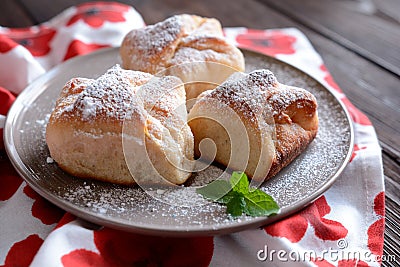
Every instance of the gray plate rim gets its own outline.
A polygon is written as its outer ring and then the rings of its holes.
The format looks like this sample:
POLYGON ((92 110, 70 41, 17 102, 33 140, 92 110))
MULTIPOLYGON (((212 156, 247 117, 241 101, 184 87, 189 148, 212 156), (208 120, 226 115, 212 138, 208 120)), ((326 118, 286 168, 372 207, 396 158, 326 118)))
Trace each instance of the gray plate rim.
POLYGON ((13 139, 13 126, 14 122, 18 117, 18 113, 25 105, 24 101, 31 99, 41 92, 39 84, 43 84, 59 72, 61 68, 72 67, 88 58, 98 57, 105 53, 117 53, 118 47, 104 48, 83 56, 77 56, 59 65, 37 78, 25 88, 12 105, 7 115, 4 130, 4 137, 5 149, 12 164, 22 178, 38 193, 53 204, 78 217, 100 225, 110 227, 115 229, 144 234, 163 236, 189 237, 190 236, 205 236, 227 234, 244 230, 263 226, 277 221, 287 217, 309 205, 331 187, 346 167, 351 157, 354 143, 354 131, 350 115, 342 101, 328 88, 307 73, 290 64, 278 59, 258 52, 250 49, 241 49, 243 51, 267 58, 272 61, 282 64, 299 72, 311 79, 333 96, 345 114, 350 131, 349 149, 340 166, 337 170, 320 188, 297 203, 293 205, 282 208, 279 214, 268 217, 258 217, 248 221, 236 222, 230 225, 221 225, 209 228, 198 226, 191 226, 188 228, 166 227, 155 228, 151 226, 143 225, 137 225, 130 223, 122 223, 101 214, 85 210, 55 195, 43 188, 37 185, 34 179, 29 175, 29 171, 18 154, 13 139))

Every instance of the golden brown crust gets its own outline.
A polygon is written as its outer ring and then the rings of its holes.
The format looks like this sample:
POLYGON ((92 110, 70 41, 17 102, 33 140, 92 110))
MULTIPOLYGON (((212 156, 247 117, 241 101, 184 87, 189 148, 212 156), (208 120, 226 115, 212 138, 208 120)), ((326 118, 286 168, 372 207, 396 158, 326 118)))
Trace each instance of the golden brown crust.
MULTIPOLYGON (((240 130, 233 126, 234 131, 228 132, 232 136, 238 135, 235 131, 240 131, 243 136, 248 138, 250 144, 249 159, 245 172, 254 179, 261 180, 272 177, 299 155, 316 136, 318 128, 317 101, 311 93, 303 89, 287 86, 279 83, 271 72, 266 70, 259 70, 246 75, 233 77, 212 91, 203 94, 190 111, 189 120, 195 118, 189 124, 195 137, 195 155, 199 156, 198 145, 202 138, 209 137, 216 142, 217 148, 221 149, 223 153, 217 153, 215 160, 223 165, 233 167, 238 165, 234 162, 230 162, 230 150, 239 148, 231 146, 227 133, 223 131, 223 127, 229 129, 234 122, 233 116, 230 120, 225 121, 218 133, 210 132, 216 127, 220 127, 209 119, 197 119, 205 114, 210 117, 220 120, 219 114, 225 111, 224 105, 235 112, 244 126, 245 130, 240 130), (263 150, 262 146, 268 146, 274 140, 275 150, 272 156, 264 153, 265 159, 260 156, 263 150), (270 164, 270 169, 266 168, 255 174, 256 168, 261 161, 265 164, 270 164), (268 133, 270 125, 275 125, 275 132, 264 139, 263 132, 268 133), (213 114, 214 109, 219 111, 213 114), (224 147, 220 145, 225 142, 224 147)), ((272 151, 267 149, 263 152, 272 151)))
POLYGON ((308 131, 304 129, 294 122, 290 124, 276 124, 276 139, 277 141, 275 145, 275 156, 268 174, 267 179, 272 177, 278 173, 282 169, 288 165, 298 156, 303 152, 315 137, 317 133, 317 130, 308 131))
POLYGON ((141 29, 134 29, 126 35, 121 45, 120 52, 123 68, 142 71, 154 74, 161 73, 164 75, 173 75, 179 77, 185 84, 194 81, 204 81, 212 83, 207 85, 203 83, 198 86, 190 85, 185 88, 188 99, 194 98, 203 91, 215 87, 215 83, 219 84, 235 71, 244 71, 244 58, 241 51, 225 40, 220 23, 215 19, 184 14, 171 17, 154 25, 151 25, 141 29), (178 67, 174 67, 183 64, 193 62, 205 62, 209 64, 195 64, 190 66, 178 67), (209 65, 213 63, 218 63, 222 65, 217 69, 209 65), (196 73, 194 78, 192 73, 196 73))
MULTIPOLYGON (((168 76, 159 78, 143 72, 124 70, 116 66, 97 79, 75 78, 66 83, 51 115, 46 130, 46 140, 52 157, 64 171, 79 177, 89 178, 121 184, 133 184, 138 177, 130 172, 126 162, 126 155, 131 155, 134 161, 138 156, 140 151, 124 151, 123 143, 126 139, 130 148, 139 149, 143 152, 140 158, 148 157, 152 162, 156 161, 153 167, 165 178, 172 183, 181 184, 190 176, 190 172, 177 169, 185 159, 193 159, 193 137, 186 122, 185 105, 185 92, 182 83, 178 78, 168 76), (130 125, 135 130, 130 132, 126 125, 130 125), (162 162, 157 158, 166 158, 162 162)), ((144 167, 141 173, 152 173, 144 167)), ((154 182, 149 177, 149 182, 154 182)))

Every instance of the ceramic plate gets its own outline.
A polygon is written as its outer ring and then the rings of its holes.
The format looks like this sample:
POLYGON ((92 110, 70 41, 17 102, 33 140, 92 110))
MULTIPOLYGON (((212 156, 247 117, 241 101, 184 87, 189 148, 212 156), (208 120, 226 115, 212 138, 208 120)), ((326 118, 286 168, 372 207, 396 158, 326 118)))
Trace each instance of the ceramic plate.
MULTIPOLYGON (((261 68, 267 68, 274 72, 279 82, 305 88, 316 96, 319 106, 318 110, 320 123, 318 135, 303 153, 277 175, 263 184, 262 189, 274 197, 282 209, 279 214, 271 217, 251 217, 243 216, 234 219, 227 215, 225 207, 214 203, 204 203, 202 197, 196 194, 191 186, 185 187, 177 191, 160 192, 160 197, 176 200, 177 203, 193 203, 188 206, 168 205, 151 197, 138 187, 129 187, 94 181, 84 180, 68 175, 59 168, 56 163, 48 163, 49 152, 45 140, 45 132, 47 121, 64 84, 72 77, 96 78, 107 69, 120 61, 117 48, 110 48, 70 60, 58 66, 31 83, 17 99, 9 112, 5 127, 5 143, 8 154, 17 171, 34 190, 53 203, 77 216, 97 224, 133 232, 158 235, 183 236, 225 234, 250 228, 255 228, 283 218, 299 210, 309 204, 330 187, 345 167, 351 155, 353 144, 353 134, 349 116, 338 99, 326 88, 314 79, 301 71, 276 59, 250 51, 243 51, 246 59, 246 71, 261 68)), ((222 172, 218 167, 212 166, 195 177, 199 179, 215 176, 222 172)))

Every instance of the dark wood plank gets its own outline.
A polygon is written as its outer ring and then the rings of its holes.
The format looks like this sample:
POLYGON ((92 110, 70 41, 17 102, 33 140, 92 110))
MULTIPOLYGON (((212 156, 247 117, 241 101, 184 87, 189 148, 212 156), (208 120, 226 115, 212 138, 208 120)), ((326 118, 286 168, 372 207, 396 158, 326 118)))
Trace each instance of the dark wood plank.
POLYGON ((391 19, 399 23, 400 23, 400 11, 399 13, 400 7, 400 1, 396 0, 375 0, 373 1, 372 1, 375 5, 377 12, 378 16, 382 16, 381 14, 387 18, 385 19, 391 19))
POLYGON ((139 0, 133 0, 133 4, 143 16, 146 22, 151 24, 159 21, 173 14, 187 13, 210 17, 214 17, 220 20, 223 26, 227 27, 234 26, 242 26, 261 29, 279 27, 285 27, 295 25, 290 20, 268 8, 254 0, 248 1, 239 0, 232 4, 228 5, 223 1, 216 1, 208 0, 195 2, 189 1, 180 1, 168 0, 164 1, 156 0, 143 1, 139 0))
MULTIPOLYGON (((186 1, 172 1, 142 0, 116 0, 119 2, 134 6, 143 16, 148 24, 152 24, 164 19, 172 15, 187 12, 200 15, 215 17, 223 21, 224 26, 242 26, 246 24, 249 27, 255 27, 260 28, 290 26, 288 25, 283 25, 281 19, 275 22, 274 18, 276 13, 271 13, 269 19, 264 21, 268 21, 268 26, 265 22, 260 24, 254 17, 262 17, 266 15, 261 10, 253 7, 248 11, 246 16, 232 16, 232 14, 239 14, 245 11, 248 4, 246 1, 238 1, 233 5, 228 5, 223 1, 206 1, 202 2, 186 1), (250 12, 256 12, 252 18, 250 12)), ((56 6, 53 0, 38 0, 34 1, 26 0, 19 0, 29 11, 32 17, 39 23, 46 21, 53 17, 66 8, 81 3, 90 2, 90 0, 57 0, 56 6)), ((252 1, 251 5, 255 6, 263 7, 262 4, 252 1)))
POLYGON ((39 24, 48 20, 58 14, 62 11, 67 8, 75 5, 84 1, 77 1, 71 0, 67 1, 63 0, 59 1, 43 0, 37 0, 33 1, 29 0, 18 0, 26 9, 35 20, 35 24, 39 24))
MULTIPOLYGON (((371 14, 362 10, 362 1, 353 1, 349 0, 341 1, 337 1, 326 0, 320 1, 306 0, 302 1, 292 0, 279 1, 267 0, 259 0, 295 19, 298 22, 324 35, 330 39, 356 52, 390 71, 400 75, 400 57, 394 56, 393 51, 399 51, 400 35, 400 24, 396 21, 383 18, 375 15, 376 10, 371 14), (358 9, 354 10, 355 3, 361 3, 358 9)), ((374 3, 370 3, 375 7, 374 3)))
MULTIPOLYGON (((385 175, 385 194, 395 203, 400 203, 400 186, 398 182, 398 175, 395 175, 392 177, 385 175)), ((400 206, 398 209, 399 213, 400 211, 400 206)))
POLYGON ((31 26, 35 23, 30 16, 25 10, 24 7, 15 1, 11 1, 5 0, 7 1, 0 1, 0 25, 6 27, 26 27, 31 26))
POLYGON ((400 220, 399 216, 400 210, 398 204, 398 202, 394 202, 390 197, 386 197, 386 215, 384 239, 385 239, 384 246, 384 254, 386 258, 391 260, 391 261, 387 260, 382 262, 382 266, 396 266, 393 264, 400 262, 400 249, 399 240, 400 224, 400 220), (393 261, 393 257, 395 258, 395 262, 393 261))
POLYGON ((399 107, 400 101, 399 87, 400 81, 398 77, 387 72, 382 71, 379 67, 366 60, 361 59, 357 54, 349 52, 348 50, 336 45, 335 43, 323 40, 318 37, 312 39, 315 46, 322 56, 328 68, 339 85, 354 105, 368 115, 374 126, 380 140, 383 144, 384 148, 389 147, 393 153, 399 157, 400 153, 400 141, 398 134, 400 127, 400 122, 398 119, 400 115, 400 111, 399 107))

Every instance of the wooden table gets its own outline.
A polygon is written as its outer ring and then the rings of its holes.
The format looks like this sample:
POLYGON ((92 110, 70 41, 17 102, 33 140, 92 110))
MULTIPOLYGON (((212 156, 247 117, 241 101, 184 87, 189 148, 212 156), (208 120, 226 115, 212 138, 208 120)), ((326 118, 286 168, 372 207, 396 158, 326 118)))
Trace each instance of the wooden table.
MULTIPOLYGON (((350 100, 370 118, 375 127, 382 147, 386 192, 386 221, 384 255, 396 255, 396 260, 400 259, 399 237, 400 233, 400 140, 399 136, 400 128, 400 13, 400 0, 307 0, 300 1, 292 0, 279 1, 267 0, 213 0, 191 1, 165 0, 126 0, 121 2, 133 5, 150 25, 174 14, 191 13, 218 18, 224 26, 243 26, 263 29, 267 28, 296 27, 305 33, 322 57, 334 78, 350 100)), ((0 25, 11 27, 25 27, 46 21, 67 7, 87 1, 79 0, 35 0, 6 0, 0 2, 0 25)), ((382 265, 389 266, 390 262, 382 265)))

